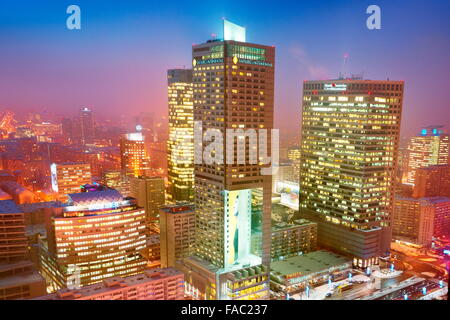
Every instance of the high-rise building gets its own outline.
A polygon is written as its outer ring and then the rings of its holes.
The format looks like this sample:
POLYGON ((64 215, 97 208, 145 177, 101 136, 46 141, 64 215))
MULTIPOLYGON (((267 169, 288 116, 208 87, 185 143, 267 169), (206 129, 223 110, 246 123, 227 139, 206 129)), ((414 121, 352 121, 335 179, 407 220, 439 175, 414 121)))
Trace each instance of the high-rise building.
POLYGON ((99 283, 86 286, 79 289, 62 289, 55 293, 35 298, 32 300, 184 300, 184 274, 173 268, 166 269, 149 269, 140 274, 123 277, 114 277, 106 279, 99 283))
POLYGON ((417 169, 415 175, 415 182, 413 188, 413 197, 417 198, 426 197, 430 197, 441 196, 450 197, 450 164, 445 165, 436 165, 417 169))
POLYGON ((423 128, 420 134, 411 138, 408 147, 408 154, 407 169, 403 176, 403 183, 415 184, 415 176, 417 169, 434 165, 441 165, 448 164, 449 154, 449 148, 450 142, 449 135, 443 133, 439 126, 435 127, 431 127, 423 128))
POLYGON ((120 140, 121 163, 121 167, 123 171, 130 175, 137 177, 146 175, 150 169, 150 159, 147 153, 144 138, 142 132, 136 132, 123 135, 120 140))
POLYGON ((450 234, 450 198, 444 197, 413 198, 401 197, 395 197, 394 212, 392 219, 393 233, 393 238, 397 240, 409 242, 425 246, 431 246, 433 236, 440 236, 450 234))
POLYGON ((270 142, 273 125, 275 47, 249 43, 245 39, 245 28, 236 25, 224 20, 224 40, 212 40, 192 47, 193 61, 193 96, 195 126, 200 125, 194 134, 196 142, 195 154, 207 153, 207 144, 201 145, 203 134, 219 133, 224 137, 215 156, 218 162, 196 161, 194 170, 195 178, 196 244, 195 256, 184 261, 189 275, 189 290, 196 291, 196 295, 209 299, 269 299, 268 266, 270 262, 271 212, 271 192, 272 176, 262 174, 261 169, 271 167, 256 161, 248 161, 255 146, 250 144, 247 133, 267 129, 270 142), (251 251, 251 238, 257 235, 257 230, 262 230, 261 249, 251 251), (238 164, 236 150, 247 151, 244 164, 238 164), (226 134, 232 130, 236 130, 232 139, 226 134), (223 161, 219 160, 223 150, 223 161))
POLYGON ((53 163, 50 168, 51 176, 52 190, 57 193, 61 200, 66 200, 68 194, 80 192, 81 190, 81 186, 87 184, 91 183, 91 171, 90 164, 86 163, 63 163, 59 164, 53 163))
POLYGON ((47 223, 47 239, 40 239, 41 271, 53 289, 60 289, 71 285, 76 286, 78 277, 80 287, 95 283, 114 276, 126 276, 141 273, 146 265, 146 261, 139 252, 144 249, 146 245, 147 234, 145 222, 145 210, 137 206, 134 199, 124 198, 118 191, 99 185, 85 186, 85 192, 72 194, 69 195, 68 205, 59 208, 47 223))
POLYGON ((298 182, 299 180, 300 164, 300 148, 297 146, 291 146, 293 147, 289 147, 287 151, 287 157, 292 161, 292 165, 294 169, 294 174, 293 178, 295 182, 298 182))
POLYGON ((181 203, 176 205, 169 205, 165 206, 160 209, 160 233, 161 255, 161 267, 174 267, 176 261, 190 256, 194 253, 195 239, 195 212, 193 204, 189 203, 181 203))
POLYGON ((193 201, 194 193, 193 187, 194 179, 194 126, 192 69, 170 69, 168 73, 169 135, 167 143, 168 161, 168 200, 174 203, 178 201, 193 201))
POLYGON ((11 200, 0 200, 0 300, 27 299, 42 295, 46 293, 45 280, 34 267, 29 258, 27 238, 25 234, 25 223, 24 212, 11 200))
POLYGON ((95 133, 94 128, 93 111, 86 107, 82 109, 81 108, 80 114, 81 136, 81 140, 82 144, 92 144, 94 141, 95 133))
POLYGON ((363 80, 356 78, 341 80, 315 81, 305 81, 303 85, 303 102, 300 183, 300 210, 303 217, 318 223, 318 241, 319 245, 352 257, 355 266, 366 267, 377 262, 380 255, 389 255, 391 238, 390 220, 393 208, 394 186, 402 107, 404 81, 394 81, 363 80))
POLYGON ((160 177, 131 177, 131 196, 136 198, 138 206, 143 207, 146 213, 147 221, 152 225, 156 224, 158 230, 160 207, 165 204, 165 187, 164 178, 160 177))
POLYGON ((429 210, 429 204, 427 200, 423 199, 406 198, 402 197, 395 197, 394 210, 392 218, 392 229, 393 239, 403 241, 409 242, 420 245, 430 246, 432 241, 434 222, 434 214, 433 210, 429 210))
POLYGON ((125 197, 131 196, 131 184, 130 177, 121 170, 105 170, 102 174, 102 183, 107 186, 118 191, 125 197))
POLYGON ((310 252, 316 250, 317 240, 317 224, 304 219, 294 220, 294 223, 278 223, 273 226, 272 229, 271 257, 274 261, 310 252))

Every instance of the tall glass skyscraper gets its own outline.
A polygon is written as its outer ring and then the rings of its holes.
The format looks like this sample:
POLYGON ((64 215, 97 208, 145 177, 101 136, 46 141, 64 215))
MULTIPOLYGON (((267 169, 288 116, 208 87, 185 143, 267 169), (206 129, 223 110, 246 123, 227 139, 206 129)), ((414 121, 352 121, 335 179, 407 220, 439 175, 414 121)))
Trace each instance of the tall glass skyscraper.
POLYGON ((303 85, 303 98, 300 185, 300 211, 303 216, 318 223, 318 244, 354 258, 354 265, 363 268, 378 262, 378 257, 389 253, 391 237, 391 216, 393 208, 394 187, 402 108, 404 83, 400 81, 390 81, 353 79, 320 81, 305 81, 303 85))
POLYGON ((169 115, 169 138, 167 143, 168 155, 168 179, 169 185, 168 196, 168 200, 173 202, 182 201, 193 201, 194 195, 193 187, 194 179, 194 129, 193 96, 192 69, 172 69, 168 71, 168 93, 169 115))
POLYGON ((271 212, 271 175, 261 175, 262 162, 251 163, 249 153, 253 147, 245 134, 249 130, 268 129, 269 133, 273 126, 274 80, 275 47, 267 46, 245 42, 245 29, 225 21, 224 40, 210 40, 205 43, 193 46, 193 90, 194 120, 202 123, 200 133, 195 128, 195 152, 201 156, 207 153, 208 143, 200 141, 213 129, 222 134, 221 148, 223 152, 223 163, 210 163, 203 161, 195 163, 196 247, 195 256, 185 262, 190 268, 186 285, 205 299, 269 299, 268 267, 270 262, 271 212), (236 161, 237 147, 245 151, 245 164, 227 162, 228 154, 232 151, 236 161), (262 230, 262 248, 251 248, 252 237, 257 236, 257 230, 262 230), (231 138, 225 133, 230 129, 241 129, 241 133, 231 138))

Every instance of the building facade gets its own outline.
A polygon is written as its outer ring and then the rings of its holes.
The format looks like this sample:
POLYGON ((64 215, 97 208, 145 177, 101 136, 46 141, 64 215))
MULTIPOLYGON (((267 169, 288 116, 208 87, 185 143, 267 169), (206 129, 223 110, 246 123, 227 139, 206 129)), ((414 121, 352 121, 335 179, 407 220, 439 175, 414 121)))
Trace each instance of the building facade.
POLYGON ((415 181, 412 192, 414 198, 442 196, 450 197, 450 164, 444 164, 442 165, 436 165, 417 169, 415 175, 415 181))
POLYGON ((53 290, 72 286, 84 286, 99 282, 110 277, 131 275, 141 273, 146 265, 146 259, 141 256, 140 251, 144 250, 146 246, 147 235, 144 209, 136 205, 135 200, 124 198, 118 191, 100 186, 93 188, 86 192, 69 195, 68 205, 60 208, 47 223, 47 239, 40 242, 41 272, 45 275, 53 290))
POLYGON ((148 222, 151 223, 157 223, 159 219, 160 207, 165 204, 165 187, 164 178, 160 177, 131 177, 131 196, 136 198, 138 206, 143 207, 145 210, 148 222))
POLYGON ((411 138, 408 147, 408 156, 407 169, 403 177, 403 183, 415 184, 415 177, 417 169, 434 165, 444 165, 448 164, 449 150, 449 143, 450 145, 449 135, 443 133, 440 127, 429 127, 422 129, 420 134, 411 138))
POLYGON ((51 165, 51 176, 52 188, 54 192, 58 193, 58 198, 61 200, 66 200, 68 194, 80 192, 81 191, 80 186, 91 183, 92 181, 90 164, 86 163, 67 163, 55 164, 55 163, 51 165))
POLYGON ((393 81, 362 80, 355 78, 354 79, 319 81, 305 81, 303 85, 303 102, 300 181, 300 211, 305 218, 318 223, 318 244, 322 246, 353 257, 354 264, 359 267, 366 267, 377 262, 380 255, 388 255, 390 250, 391 232, 390 220, 393 208, 394 187, 403 97, 403 81, 393 81))
POLYGON ((147 153, 145 143, 144 135, 140 132, 136 132, 123 135, 120 140, 121 165, 121 169, 128 175, 137 177, 146 175, 150 169, 150 159, 147 153))
POLYGON ((106 279, 99 283, 86 286, 77 290, 73 289, 62 289, 55 293, 38 297, 32 300, 184 300, 184 274, 173 268, 166 269, 157 269, 145 270, 143 273, 126 277, 114 277, 106 279))
POLYGON ((167 143, 168 159, 168 200, 174 203, 178 201, 193 201, 194 195, 194 191, 193 187, 194 181, 194 127, 193 94, 192 69, 170 69, 168 73, 169 136, 167 143))
POLYGON ((194 253, 195 239, 195 214, 194 205, 191 203, 183 203, 183 204, 163 206, 160 210, 160 230, 161 252, 161 267, 174 267, 176 261, 190 256, 194 253))

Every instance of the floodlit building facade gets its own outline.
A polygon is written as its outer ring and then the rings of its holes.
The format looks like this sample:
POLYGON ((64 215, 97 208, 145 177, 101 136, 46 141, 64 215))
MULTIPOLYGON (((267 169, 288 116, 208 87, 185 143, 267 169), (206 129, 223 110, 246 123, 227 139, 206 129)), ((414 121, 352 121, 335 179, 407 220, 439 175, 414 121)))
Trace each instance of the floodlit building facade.
POLYGON ((57 164, 53 163, 50 168, 51 174, 52 190, 57 193, 60 200, 66 200, 68 194, 80 192, 81 190, 81 186, 92 182, 91 171, 90 164, 86 163, 67 163, 57 164))
MULTIPOLYGON (((200 272, 201 284, 194 280, 188 284, 192 290, 199 290, 206 299, 269 299, 268 267, 270 260, 270 243, 271 229, 270 220, 272 176, 261 174, 261 169, 271 165, 263 165, 257 161, 255 165, 249 162, 250 150, 254 150, 244 132, 252 128, 256 133, 261 129, 267 129, 270 142, 273 125, 275 47, 245 42, 245 29, 224 20, 224 40, 212 40, 192 47, 193 63, 193 90, 194 120, 201 123, 194 136, 198 143, 206 132, 220 132, 225 138, 227 129, 242 129, 244 133, 237 133, 228 144, 223 139, 223 163, 210 163, 201 160, 195 163, 195 179, 196 241, 195 258, 189 260, 185 265, 185 274, 190 274, 189 279, 196 278, 191 274, 200 272), (237 164, 237 152, 234 152, 234 163, 225 163, 229 153, 239 149, 246 149, 245 164, 237 164), (262 230, 261 249, 251 251, 251 238, 257 235, 257 230, 262 230), (244 145, 238 146, 237 140, 243 139, 244 145), (241 296, 236 292, 246 287, 241 296), (253 271, 240 273, 249 268, 253 271)), ((204 153, 207 143, 198 146, 199 153, 204 153)))
POLYGON ((51 289, 55 290, 73 285, 86 286, 114 276, 126 276, 141 273, 146 265, 146 261, 139 252, 146 247, 147 235, 145 221, 145 210, 137 206, 134 199, 124 198, 118 191, 101 186, 93 187, 86 192, 69 195, 68 205, 60 208, 47 224, 47 241, 40 241, 40 254, 41 270, 51 285, 51 289))
POLYGON ((354 79, 319 81, 304 81, 303 88, 302 136, 301 145, 300 192, 300 210, 303 217, 318 223, 318 241, 319 245, 352 257, 355 265, 363 268, 376 263, 380 255, 384 256, 389 254, 391 237, 391 218, 393 207, 394 187, 403 97, 403 81, 362 80, 354 77, 354 79))
POLYGON ((429 127, 422 129, 420 134, 411 138, 408 147, 408 154, 407 169, 403 178, 403 183, 415 184, 415 177, 417 169, 434 165, 443 165, 448 164, 449 150, 450 141, 449 139, 449 135, 443 133, 440 127, 429 127))
POLYGON ((194 127, 193 94, 192 69, 169 69, 168 74, 169 135, 167 143, 168 157, 168 200, 174 203, 178 201, 193 201, 194 195, 194 191, 193 187, 194 181, 194 127))
POLYGON ((146 175, 150 169, 150 159, 147 153, 144 136, 141 132, 136 132, 123 135, 120 140, 121 163, 121 167, 124 172, 129 175, 137 177, 146 175))

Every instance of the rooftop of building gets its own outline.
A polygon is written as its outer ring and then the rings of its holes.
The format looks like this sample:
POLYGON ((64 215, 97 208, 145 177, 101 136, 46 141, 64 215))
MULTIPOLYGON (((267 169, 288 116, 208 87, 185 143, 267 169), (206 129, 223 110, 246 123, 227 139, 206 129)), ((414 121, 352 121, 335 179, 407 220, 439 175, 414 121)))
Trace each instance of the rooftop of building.
POLYGON ((195 205, 192 203, 179 203, 181 204, 170 205, 166 205, 161 207, 160 210, 161 210, 167 213, 173 214, 192 213, 195 211, 195 205))
POLYGON ((298 219, 289 223, 283 222, 276 223, 272 225, 272 232, 293 229, 298 228, 304 226, 308 226, 317 225, 317 223, 304 219, 298 219))
POLYGON ((24 268, 28 271, 21 272, 21 271, 13 275, 9 275, 5 277, 0 277, 0 288, 17 287, 31 283, 45 281, 44 279, 34 267, 33 263, 27 260, 23 260, 18 262, 6 264, 0 264, 0 273, 11 271, 17 269, 22 269, 24 268))
POLYGON ((403 201, 422 202, 426 202, 430 203, 435 204, 450 202, 450 198, 449 197, 441 196, 428 197, 418 198, 409 197, 401 196, 395 196, 395 200, 399 201, 403 201))
POLYGON ((122 194, 118 191, 114 189, 109 188, 107 189, 97 190, 86 192, 68 194, 69 200, 69 204, 77 206, 80 205, 90 205, 103 202, 119 202, 123 200, 122 194))
POLYGON ((306 275, 323 271, 329 268, 346 264, 351 264, 351 259, 329 251, 324 250, 320 250, 305 254, 288 258, 284 260, 275 261, 270 264, 271 271, 274 275, 285 276, 297 273, 300 275, 306 275))
POLYGON ((109 292, 110 291, 118 290, 123 288, 130 287, 154 281, 156 281, 172 277, 183 276, 183 273, 174 268, 167 268, 163 269, 149 269, 144 271, 143 273, 126 277, 114 277, 106 279, 99 283, 83 287, 77 290, 62 289, 55 293, 35 298, 32 300, 73 300, 109 292))
POLYGON ((23 213, 21 212, 23 212, 19 206, 12 200, 1 200, 0 203, 0 214, 23 213))
POLYGON ((40 209, 47 208, 56 208, 65 206, 62 202, 58 201, 49 201, 45 202, 40 202, 34 203, 20 204, 19 206, 22 210, 24 212, 33 212, 40 209))

